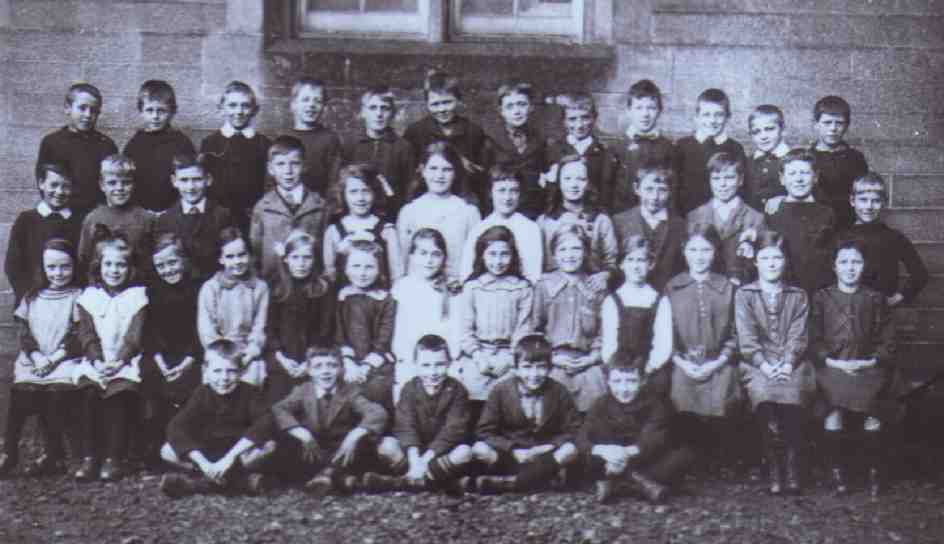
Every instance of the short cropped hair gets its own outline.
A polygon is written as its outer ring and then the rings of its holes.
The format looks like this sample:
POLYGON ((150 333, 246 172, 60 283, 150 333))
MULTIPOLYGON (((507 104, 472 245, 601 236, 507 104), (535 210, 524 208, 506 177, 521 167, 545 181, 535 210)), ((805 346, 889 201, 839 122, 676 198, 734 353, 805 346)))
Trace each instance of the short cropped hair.
POLYGON ((513 94, 520 94, 526 96, 530 102, 534 102, 534 95, 535 91, 532 85, 526 82, 509 82, 501 85, 498 89, 497 97, 499 106, 501 106, 504 98, 513 94))
POLYGON ((40 162, 36 167, 36 176, 37 184, 43 183, 50 172, 55 173, 62 177, 71 181, 72 176, 67 164, 56 161, 40 162))
POLYGON ((613 354, 608 364, 602 366, 606 378, 609 379, 610 375, 615 372, 620 372, 636 374, 638 378, 641 382, 645 380, 645 373, 643 369, 645 364, 638 355, 634 355, 630 352, 621 350, 613 354))
POLYGON ((291 88, 291 100, 294 101, 303 88, 308 87, 322 90, 323 100, 327 100, 326 91, 326 85, 322 80, 308 77, 303 77, 296 81, 291 88))
POLYGON ((866 251, 866 247, 864 241, 858 238, 845 238, 839 240, 836 244, 832 256, 832 260, 834 263, 840 251, 848 249, 853 249, 859 252, 859 253, 865 261, 866 251))
POLYGON ((204 359, 205 366, 208 362, 210 354, 222 360, 231 361, 235 361, 239 358, 241 351, 238 345, 233 341, 226 339, 219 339, 209 344, 206 349, 206 356, 204 359))
POLYGON ((438 335, 432 334, 428 334, 421 337, 417 342, 414 348, 414 360, 417 360, 420 351, 438 352, 445 352, 449 360, 449 348, 448 343, 445 339, 438 335))
POLYGON ((635 184, 640 184, 642 180, 649 176, 655 176, 659 182, 665 184, 671 189, 674 182, 675 176, 674 171, 670 165, 659 162, 646 163, 637 169, 635 184))
POLYGON ((396 97, 392 90, 387 85, 380 85, 367 88, 361 96, 361 106, 364 107, 371 98, 376 97, 389 105, 395 112, 397 108, 396 101, 396 97))
POLYGON ((163 80, 147 80, 142 85, 139 91, 137 101, 137 107, 140 112, 143 108, 145 100, 160 102, 166 104, 172 114, 177 114, 177 105, 175 93, 173 87, 167 82, 163 80))
POLYGON ((780 161, 780 173, 783 174, 785 170, 786 165, 791 162, 798 161, 806 162, 811 165, 811 167, 815 173, 818 173, 818 167, 815 155, 811 150, 804 148, 796 148, 789 151, 780 161))
POLYGON ((136 170, 136 166, 133 160, 129 157, 119 153, 108 155, 100 162, 100 173, 103 178, 105 173, 112 173, 124 176, 133 176, 136 170))
POLYGON ((567 111, 573 109, 589 112, 595 119, 598 115, 598 111, 596 107, 595 101, 589 93, 580 92, 578 93, 569 93, 558 96, 556 102, 561 107, 562 117, 566 117, 567 111))
POLYGON ((251 86, 241 81, 233 80, 226 85, 220 97, 219 105, 222 106, 224 104, 225 98, 228 94, 233 93, 245 94, 249 97, 252 103, 252 115, 254 116, 258 113, 259 107, 257 97, 251 86))
POLYGON ((462 94, 459 79, 445 72, 437 70, 430 70, 427 74, 424 84, 424 100, 428 101, 430 92, 441 94, 449 94, 453 96, 458 100, 462 101, 462 94))
POLYGON ((651 98, 655 100, 660 111, 664 110, 661 90, 654 82, 648 79, 644 79, 636 82, 629 87, 627 95, 627 107, 631 107, 634 99, 651 98))
POLYGON ((883 201, 888 201, 888 196, 887 185, 884 179, 876 172, 870 171, 865 174, 855 179, 852 185, 851 197, 864 193, 874 192, 879 194, 883 201))
POLYGON ((297 152, 303 157, 305 156, 305 147, 301 140, 293 136, 283 135, 274 139, 267 153, 267 158, 270 162, 277 156, 297 152))
POLYGON ((84 82, 73 84, 68 89, 65 98, 65 104, 67 107, 72 105, 77 95, 83 93, 92 95, 97 101, 100 108, 103 104, 103 97, 101 91, 93 85, 84 82))
POLYGON ((342 361, 342 355, 340 347, 336 346, 316 345, 312 345, 306 349, 304 358, 306 362, 316 357, 331 357, 338 361, 342 361))
POLYGON ((691 240, 698 238, 702 238, 712 245, 716 253, 716 257, 718 252, 722 245, 722 241, 719 233, 717 229, 712 223, 706 222, 695 222, 688 225, 685 237, 682 246, 683 250, 691 240))
POLYGON ((642 235, 629 235, 624 241, 621 248, 620 259, 621 261, 633 252, 640 250, 644 251, 649 261, 652 262, 655 256, 653 247, 649 239, 642 235))
POLYGON ((709 88, 704 91, 698 96, 696 110, 699 111, 702 103, 710 103, 722 106, 727 117, 731 115, 730 101, 728 96, 723 90, 715 88, 709 88))
POLYGON ((744 171, 744 163, 741 158, 729 152, 722 151, 712 155, 709 159, 706 166, 709 173, 719 172, 730 167, 734 166, 738 175, 743 175, 744 171))
POLYGON ((750 130, 755 119, 762 117, 766 117, 770 116, 775 117, 778 124, 782 130, 785 126, 785 122, 784 115, 781 109, 775 105, 763 104, 755 108, 748 118, 748 129, 750 130))
POLYGON ((813 119, 817 122, 823 114, 837 115, 842 116, 847 124, 851 122, 851 108, 848 102, 844 99, 838 96, 830 95, 819 99, 814 106, 813 119))
POLYGON ((176 174, 177 171, 193 167, 200 168, 204 175, 209 175, 206 155, 202 154, 188 153, 179 153, 174 155, 172 160, 173 170, 176 174))
POLYGON ((551 365, 552 347, 550 343, 543 334, 527 334, 518 340, 514 348, 514 362, 516 367, 522 362, 542 362, 551 365))

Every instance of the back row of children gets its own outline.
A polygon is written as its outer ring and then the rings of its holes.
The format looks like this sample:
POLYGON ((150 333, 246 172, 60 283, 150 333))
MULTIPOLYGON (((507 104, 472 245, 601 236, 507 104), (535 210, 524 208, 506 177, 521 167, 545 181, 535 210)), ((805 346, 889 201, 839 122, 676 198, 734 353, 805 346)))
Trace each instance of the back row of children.
MULTIPOLYGON (((798 490, 799 409, 810 400, 810 372, 805 371, 808 295, 832 280, 835 211, 814 202, 820 163, 811 149, 783 154, 778 171, 786 197, 771 193, 764 204, 768 217, 746 205, 739 193, 750 176, 742 152, 720 151, 702 160, 711 199, 681 220, 672 204, 690 198, 683 153, 635 166, 632 189, 596 178, 588 149, 606 150, 592 139, 593 102, 578 96, 565 103, 564 115, 574 156, 561 156, 548 171, 497 157, 500 138, 486 139, 476 155, 467 142, 482 131, 454 113, 460 95, 453 79, 439 74, 426 83, 431 117, 409 128, 406 135, 423 141, 412 199, 396 215, 396 227, 387 222, 406 183, 378 165, 354 163, 343 167, 332 190, 334 222, 310 175, 319 168, 298 138, 282 137, 265 150, 265 168, 276 187, 248 207, 229 199, 223 207, 212 198, 233 199, 251 168, 245 164, 215 175, 213 163, 247 160, 228 145, 261 139, 250 123, 257 108, 250 88, 234 82, 220 104, 227 117, 216 148, 204 141, 208 162, 174 149, 170 178, 180 201, 155 219, 133 203, 142 179, 131 157, 110 154, 101 163, 99 186, 107 202, 87 215, 80 234, 68 193, 84 194, 74 166, 41 161, 37 174, 43 201, 16 222, 6 263, 25 328, 19 393, 13 396, 4 468, 15 465, 18 427, 30 411, 44 411, 50 446, 33 471, 59 470, 62 456, 51 406, 63 401, 64 375, 83 387, 82 479, 120 477, 127 454, 127 421, 140 384, 195 384, 201 351, 224 340, 233 344, 243 380, 260 386, 267 377, 269 402, 282 397, 308 374, 310 345, 342 344, 345 379, 363 385, 366 398, 393 414, 393 383, 409 383, 413 350, 417 339, 432 332, 453 342, 451 371, 469 393, 473 427, 487 399, 500 381, 525 382, 514 345, 534 329, 546 334, 555 379, 564 385, 580 413, 605 395, 610 368, 600 363, 627 358, 657 395, 668 395, 690 423, 686 438, 705 437, 705 421, 725 421, 741 395, 733 369, 740 350, 748 393, 766 430, 772 491, 781 492, 778 445, 786 443, 787 488, 798 490), (591 198, 606 193, 635 193, 641 205, 610 218, 591 198), (30 311, 43 294, 59 301, 65 291, 76 312, 30 311), (743 284, 736 304, 753 305, 755 324, 732 320, 734 284, 743 284), (32 323, 57 319, 47 352, 32 347, 51 325, 32 323), (780 254, 780 272, 765 277, 764 251, 780 254), (75 313, 80 350, 68 351, 73 331, 62 315, 75 313), (547 187, 549 207, 536 223, 527 218, 539 204, 547 187), (85 269, 91 282, 84 292, 66 288, 85 269), (784 262, 801 290, 783 287, 784 262), (58 288, 47 258, 61 261, 58 288), (471 157, 497 165, 485 175, 471 157), (476 206, 485 203, 493 211, 483 222, 476 206), (708 268, 694 269, 699 251, 708 268), (72 373, 60 362, 78 360, 72 373), (151 285, 140 288, 135 271, 151 285), (403 275, 389 294, 388 281, 403 275), (771 238, 765 225, 782 233, 771 238), (462 279, 462 298, 454 298, 462 279)), ((850 230, 867 245, 856 250, 867 266, 855 281, 881 290, 880 305, 901 303, 919 291, 928 277, 908 240, 877 221, 888 194, 880 177, 865 173, 845 200, 859 220, 850 230), (892 246, 909 268, 911 284, 899 289, 896 269, 874 255, 892 246)), ((873 353, 862 323, 845 305, 830 319, 852 339, 826 354, 822 364, 859 376, 873 353)), ((632 87, 628 105, 632 138, 626 153, 648 148, 662 102, 657 88, 645 80, 632 87)), ((368 137, 356 145, 388 159, 393 102, 386 90, 370 90, 362 102, 368 137)), ((525 155, 536 143, 527 126, 531 89, 518 85, 501 96, 501 109, 514 154, 525 155)), ((312 148, 320 150, 336 139, 319 124, 324 86, 301 84, 295 90, 292 109, 312 148)), ((90 86, 75 86, 66 100, 70 126, 55 135, 101 141, 93 126, 101 100, 90 86)), ((721 145, 729 107, 723 93, 707 90, 699 99, 695 145, 721 145)), ((141 112, 165 138, 175 106, 170 88, 148 81, 141 98, 141 112)), ((846 412, 863 413, 875 395, 847 385, 832 402, 826 429, 842 428, 846 412), (851 407, 843 404, 852 391, 866 399, 851 407)), ((782 150, 782 114, 760 107, 750 121, 757 145, 782 150)), ((818 130, 823 146, 847 150, 841 139, 849 118, 848 105, 833 96, 817 104, 817 127, 827 114, 841 117, 840 129, 818 130)), ((144 386, 153 417, 187 396, 144 386)), ((863 427, 882 428, 873 417, 863 427)), ((603 165, 631 164, 606 158, 603 165)))

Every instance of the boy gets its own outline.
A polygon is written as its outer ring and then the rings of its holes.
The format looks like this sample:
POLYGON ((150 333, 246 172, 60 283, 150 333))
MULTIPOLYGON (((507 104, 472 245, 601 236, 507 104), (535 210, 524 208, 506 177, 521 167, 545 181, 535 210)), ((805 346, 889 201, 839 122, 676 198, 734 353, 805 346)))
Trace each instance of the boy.
POLYGON ((160 449, 163 461, 189 472, 198 471, 202 477, 195 479, 185 475, 167 474, 162 477, 160 484, 161 491, 172 498, 199 493, 212 493, 230 489, 256 495, 264 491, 267 484, 262 474, 255 471, 274 451, 274 442, 264 442, 269 424, 267 407, 262 394, 253 387, 239 381, 240 367, 237 361, 240 351, 235 344, 227 340, 218 340, 206 349, 203 375, 205 384, 198 387, 182 409, 170 422, 167 429, 168 442, 160 449))
POLYGON ((369 87, 361 97, 360 117, 364 122, 364 131, 345 140, 342 152, 343 163, 372 163, 384 177, 387 186, 393 194, 387 197, 386 217, 390 220, 395 220, 400 209, 405 202, 410 183, 415 175, 415 170, 413 150, 409 143, 394 131, 391 124, 397 110, 394 93, 386 86, 369 87))
POLYGON ((124 149, 124 154, 133 160, 137 166, 136 189, 133 196, 133 202, 148 210, 158 212, 166 210, 174 204, 176 196, 170 179, 174 171, 173 158, 179 154, 193 154, 195 149, 190 139, 181 132, 171 126, 171 122, 177 111, 176 97, 173 88, 166 81, 156 80, 149 80, 143 83, 139 92, 137 104, 142 126, 127 143, 124 149))
MULTIPOLYGON (((477 172, 482 170, 482 154, 486 139, 483 129, 478 125, 457 113, 462 100, 462 94, 458 78, 447 73, 431 69, 424 83, 424 97, 429 115, 409 126, 404 133, 404 138, 411 144, 414 154, 414 163, 418 165, 427 146, 437 141, 447 141, 477 172)), ((482 175, 469 174, 470 179, 465 179, 465 187, 457 188, 454 192, 463 196, 473 194, 477 195, 482 175)))
POLYGON ((370 466, 379 453, 390 451, 389 440, 382 441, 380 447, 375 447, 387 423, 388 417, 383 407, 364 398, 357 386, 343 382, 344 368, 340 352, 337 348, 310 347, 305 355, 311 380, 295 387, 286 397, 271 407, 276 429, 285 434, 279 444, 280 457, 286 461, 280 464, 286 477, 297 480, 301 474, 306 481, 304 488, 313 495, 323 496, 331 492, 352 492, 357 480, 352 471, 370 466))
POLYGON ((490 189, 489 201, 493 211, 471 230, 463 248, 460 269, 460 277, 467 278, 472 274, 475 257, 475 246, 479 236, 493 226, 499 225, 507 227, 514 235, 521 266, 521 274, 533 284, 541 277, 544 256, 541 230, 537 223, 521 214, 518 210, 520 202, 522 181, 519 174, 497 165, 489 171, 490 189))
POLYGON ((276 253, 276 242, 282 242, 291 230, 298 229, 305 231, 319 241, 323 239, 326 217, 325 202, 321 195, 302 184, 302 175, 305 153, 305 149, 301 141, 291 136, 279 136, 268 151, 268 173, 275 179, 276 187, 267 193, 253 208, 250 235, 252 253, 257 260, 257 268, 264 278, 272 278, 279 270, 281 259, 276 253))
POLYGON ((638 198, 633 188, 638 179, 640 166, 652 164, 671 164, 673 159, 673 145, 671 140, 663 136, 657 125, 663 109, 663 101, 661 92, 658 86, 650 80, 644 79, 633 83, 628 90, 626 113, 629 123, 624 136, 624 144, 620 150, 620 161, 622 170, 616 179, 617 186, 614 191, 614 201, 601 200, 602 204, 609 206, 613 214, 628 210, 638 204, 638 198))
POLYGON ((149 256, 146 246, 150 242, 154 221, 154 215, 131 201, 135 186, 136 164, 129 158, 120 154, 113 154, 101 161, 100 180, 100 188, 105 197, 105 204, 100 205, 87 215, 83 221, 79 246, 79 259, 83 269, 90 263, 94 252, 94 235, 97 225, 102 225, 113 231, 119 231, 125 235, 136 256, 135 266, 139 274, 151 269, 149 256))
POLYGON ((781 182, 788 194, 777 211, 767 216, 767 223, 770 228, 778 232, 784 237, 790 283, 805 290, 809 295, 832 282, 832 255, 831 246, 835 232, 835 217, 832 209, 815 201, 813 192, 818 177, 817 162, 812 152, 804 149, 796 149, 789 152, 781 161, 781 182))
POLYGON ((868 172, 868 166, 864 155, 843 140, 851 121, 851 108, 847 101, 837 96, 825 96, 814 105, 814 130, 816 134, 816 141, 811 147, 819 174, 819 187, 822 194, 822 203, 833 208, 838 228, 847 228, 855 222, 855 216, 847 198, 852 192, 852 182, 868 172))
POLYGON ((81 218, 103 200, 103 196, 99 188, 99 168, 103 159, 119 151, 112 139, 96 130, 96 126, 103 104, 102 93, 95 87, 86 83, 77 83, 69 88, 65 98, 65 114, 67 118, 67 125, 56 132, 46 135, 41 142, 37 160, 37 178, 40 178, 38 166, 45 163, 56 162, 62 163, 71 174, 73 184, 72 209, 81 218))
POLYGON ((220 232, 224 227, 234 225, 229 211, 207 196, 208 190, 214 181, 207 168, 204 156, 186 153, 173 156, 171 182, 179 195, 178 202, 156 219, 155 233, 175 233, 182 242, 190 258, 192 276, 199 284, 209 278, 218 269, 217 240, 220 232))
POLYGON ((910 303, 928 283, 928 271, 911 241, 901 232, 890 227, 881 220, 881 211, 889 199, 885 182, 877 173, 869 172, 854 181, 849 201, 855 213, 857 223, 838 236, 840 240, 857 239, 863 244, 865 251, 865 269, 861 280, 863 284, 877 290, 885 296, 889 307, 910 303), (908 276, 903 283, 899 278, 899 264, 903 265, 908 276))
POLYGON ((414 352, 414 368, 417 376, 404 385, 397 406, 393 432, 392 451, 387 458, 393 472, 402 476, 392 478, 369 472, 364 477, 364 487, 371 491, 422 490, 436 486, 454 489, 456 481, 465 471, 465 467, 472 459, 472 450, 466 443, 470 416, 467 391, 463 385, 446 374, 451 363, 447 341, 438 335, 425 335, 418 340, 414 352))
POLYGON ((716 153, 722 151, 728 152, 741 161, 745 161, 745 153, 742 145, 729 137, 725 129, 731 114, 729 97, 721 90, 712 88, 706 90, 699 95, 696 108, 694 135, 682 138, 676 142, 674 153, 679 183, 676 194, 678 198, 675 203, 676 209, 685 216, 692 210, 708 201, 710 197, 709 179, 706 165, 709 158, 716 153))
POLYGON ((668 490, 666 485, 677 479, 694 460, 694 454, 686 448, 672 448, 669 444, 669 426, 672 410, 667 400, 644 387, 641 369, 633 366, 632 358, 618 352, 606 367, 608 393, 596 400, 590 409, 579 434, 578 444, 593 476, 600 479, 596 482, 596 499, 604 504, 614 495, 615 487, 628 486, 630 491, 651 502, 663 502, 668 490))
POLYGON ((260 109, 255 94, 249 85, 240 81, 231 81, 225 88, 218 105, 225 121, 221 129, 209 135, 201 142, 200 151, 207 159, 208 172, 215 182, 210 188, 209 193, 212 198, 230 210, 235 224, 245 233, 249 231, 250 215, 253 207, 266 191, 266 161, 270 140, 255 130, 254 119, 260 109))
MULTIPOLYGON (((520 211, 525 217, 534 220, 545 210, 545 192, 539 181, 541 175, 547 168, 547 140, 535 123, 530 122, 535 91, 530 84, 518 82, 501 85, 498 90, 499 113, 502 119, 502 127, 487 140, 483 154, 483 165, 487 170, 494 166, 501 166, 509 170, 518 172, 522 181, 520 211)), ((484 208, 488 198, 484 186, 479 185, 477 194, 484 208)))
POLYGON ((551 367, 552 348, 543 336, 534 334, 523 337, 514 349, 515 379, 505 380, 496 385, 490 394, 477 427, 477 434, 480 440, 473 445, 472 454, 476 460, 486 465, 486 471, 492 474, 514 474, 510 476, 480 476, 475 480, 479 493, 497 493, 509 491, 530 491, 544 487, 557 476, 561 468, 574 464, 578 456, 574 440, 580 422, 572 397, 563 385, 549 378, 551 367))
POLYGON ((562 109, 562 116, 566 133, 565 139, 554 141, 548 145, 547 156, 547 164, 554 164, 567 155, 580 155, 586 162, 590 184, 596 196, 595 202, 608 210, 612 210, 619 168, 619 160, 592 131, 599 115, 593 99, 588 93, 576 93, 559 96, 557 101, 562 109))
POLYGON ((751 230, 756 233, 764 228, 764 217, 762 213, 747 205, 738 194, 743 185, 744 177, 744 164, 737 157, 725 152, 718 152, 709 159, 707 166, 709 173, 712 196, 710 201, 689 213, 687 218, 689 226, 697 223, 714 225, 720 237, 722 244, 715 258, 714 268, 739 285, 750 282, 752 278, 750 262, 738 253, 738 247, 751 230))
POLYGON ((784 196, 785 192, 779 180, 780 160, 791 150, 783 139, 784 119, 782 111, 776 106, 764 104, 759 106, 748 117, 749 131, 753 145, 753 153, 747 164, 743 193, 745 201, 755 210, 765 210, 766 202, 773 197, 784 196))
POLYGON ((31 290, 41 285, 45 276, 42 267, 42 255, 45 242, 53 238, 67 239, 76 248, 80 237, 81 217, 71 209, 72 181, 66 166, 62 163, 40 163, 37 167, 37 184, 41 199, 35 208, 21 212, 17 217, 11 229, 8 248, 5 260, 5 272, 14 291, 14 307, 18 306, 21 299, 31 290))
POLYGON ((324 82, 314 79, 302 78, 292 86, 290 107, 293 117, 293 125, 289 134, 301 141, 307 152, 304 164, 303 182, 309 191, 324 195, 327 189, 335 180, 341 148, 340 138, 334 131, 323 125, 322 119, 327 98, 324 82))
POLYGON ((633 186, 641 204, 630 210, 617 214, 613 219, 619 246, 623 247, 625 240, 634 235, 643 236, 651 242, 653 253, 653 265, 648 276, 649 284, 656 290, 661 292, 668 280, 684 270, 685 264, 681 249, 686 235, 686 224, 684 219, 676 215, 670 208, 670 197, 672 193, 673 173, 669 165, 643 165, 637 171, 638 178, 633 186))

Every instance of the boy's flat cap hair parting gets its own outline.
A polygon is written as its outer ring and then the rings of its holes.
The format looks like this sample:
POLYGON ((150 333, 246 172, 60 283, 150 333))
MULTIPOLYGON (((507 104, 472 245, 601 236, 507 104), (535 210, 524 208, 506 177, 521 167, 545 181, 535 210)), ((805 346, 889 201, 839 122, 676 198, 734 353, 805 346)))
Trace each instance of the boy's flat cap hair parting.
POLYGON ((137 107, 140 112, 144 105, 144 100, 158 101, 167 105, 171 112, 176 114, 178 108, 175 93, 173 87, 167 82, 163 80, 147 80, 142 85, 139 91, 137 101, 137 107))
POLYGON ((386 85, 378 85, 369 87, 361 94, 361 105, 364 107, 371 98, 376 97, 388 104, 393 108, 396 109, 396 94, 386 85))
POLYGON ((100 108, 103 104, 103 97, 101 92, 98 88, 91 84, 82 82, 71 85, 67 91, 65 98, 65 105, 70 106, 74 101, 76 95, 83 93, 92 95, 97 101, 100 108))
POLYGON ((818 100, 815 105, 813 115, 814 121, 818 121, 823 114, 839 115, 843 117, 847 123, 851 122, 851 108, 848 102, 844 99, 838 96, 833 95, 829 95, 818 100))
POLYGON ((588 112, 595 118, 598 114, 595 101, 589 93, 579 92, 577 93, 568 93, 557 96, 555 101, 557 105, 561 107, 562 117, 566 117, 567 110, 574 109, 588 112))
POLYGON ((659 110, 662 111, 663 107, 662 93, 659 87, 653 81, 645 79, 636 82, 628 88, 627 98, 627 107, 632 106, 633 99, 652 98, 656 100, 659 110))
POLYGON ((188 152, 175 154, 172 160, 174 171, 180 170, 193 167, 198 167, 203 171, 206 176, 210 173, 207 170, 207 159, 205 154, 197 154, 188 152))
POLYGON ((306 87, 316 88, 322 90, 323 99, 326 99, 326 87, 324 82, 319 79, 307 77, 303 77, 296 81, 291 88, 291 99, 295 100, 302 89, 306 87))
POLYGON ((515 81, 502 84, 498 89, 498 104, 500 106, 504 98, 513 94, 520 94, 526 96, 533 103, 535 90, 531 84, 526 82, 515 81))
POLYGON ((71 172, 67 165, 64 163, 56 161, 41 162, 36 166, 36 170, 35 174, 37 183, 41 183, 45 180, 48 173, 53 172, 66 179, 72 180, 71 172))

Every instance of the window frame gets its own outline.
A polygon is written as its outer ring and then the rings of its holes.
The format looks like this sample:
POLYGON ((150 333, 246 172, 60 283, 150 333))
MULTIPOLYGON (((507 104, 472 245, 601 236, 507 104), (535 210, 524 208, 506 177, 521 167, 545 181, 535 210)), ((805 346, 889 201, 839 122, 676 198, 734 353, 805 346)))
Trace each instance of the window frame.
POLYGON ((557 17, 544 17, 536 16, 519 20, 514 16, 481 16, 475 15, 463 17, 460 11, 461 0, 450 0, 449 23, 453 30, 451 38, 457 41, 494 38, 541 39, 554 39, 573 40, 578 43, 583 43, 586 29, 586 18, 585 9, 588 2, 584 0, 573 0, 572 9, 577 10, 565 23, 557 17), (558 27, 552 32, 534 32, 529 29, 538 26, 558 27))

